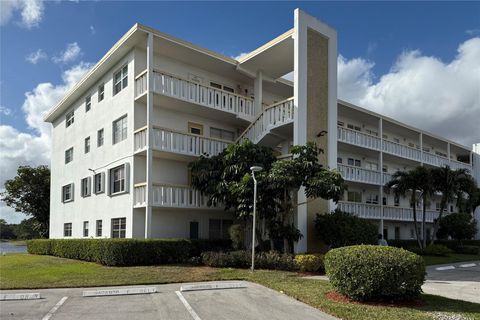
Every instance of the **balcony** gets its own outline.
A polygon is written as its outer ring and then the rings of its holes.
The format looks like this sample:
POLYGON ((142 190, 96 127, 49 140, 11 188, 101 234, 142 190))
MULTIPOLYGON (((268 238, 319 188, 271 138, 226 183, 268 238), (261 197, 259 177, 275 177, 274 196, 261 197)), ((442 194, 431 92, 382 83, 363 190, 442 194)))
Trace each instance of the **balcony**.
POLYGON ((344 165, 338 164, 337 167, 343 178, 348 181, 380 185, 383 185, 382 176, 382 172, 370 170, 358 167, 344 165))
POLYGON ((367 134, 354 130, 338 126, 337 129, 337 139, 342 142, 370 149, 380 151, 381 149, 381 139, 375 136, 367 134))
MULTIPOLYGON (((202 196, 200 192, 187 186, 183 186, 153 183, 153 197, 152 206, 156 207, 173 208, 200 209, 216 209, 207 206, 208 197, 202 196)), ((134 208, 146 207, 146 194, 147 190, 146 183, 141 183, 134 186, 134 208)))
POLYGON ((294 109, 293 98, 289 98, 266 107, 262 113, 257 117, 241 135, 238 140, 241 142, 248 139, 254 143, 258 143, 269 134, 276 135, 272 130, 293 123, 294 115, 294 109))
POLYGON ((394 155, 416 161, 421 161, 421 151, 417 149, 394 142, 383 139, 382 138, 383 143, 382 144, 382 148, 384 153, 388 153, 394 155))
MULTIPOLYGON (((340 201, 338 204, 338 208, 342 211, 351 213, 359 217, 367 219, 379 219, 383 218, 385 220, 400 221, 413 222, 413 208, 408 208, 392 206, 383 206, 383 215, 382 212, 382 206, 374 204, 359 203, 355 202, 340 201)), ((437 218, 439 213, 434 210, 426 210, 426 222, 432 223, 437 218)), ((417 220, 418 222, 422 221, 423 215, 421 209, 417 209, 417 220)))
MULTIPOLYGON (((171 153, 192 157, 197 157, 206 154, 210 156, 219 155, 231 142, 229 141, 195 135, 187 133, 178 132, 174 130, 153 126, 153 140, 152 149, 155 151, 171 153)), ((145 127, 135 131, 134 136, 134 148, 135 153, 143 152, 145 150, 147 141, 147 128, 145 127)))
MULTIPOLYGON (((219 110, 233 114, 239 118, 249 121, 253 121, 255 114, 254 102, 251 98, 233 93, 220 89, 207 86, 173 75, 160 71, 153 71, 153 89, 154 93, 174 98, 213 109, 219 110)), ((145 71, 135 78, 135 97, 138 98, 147 92, 147 72, 145 71)))

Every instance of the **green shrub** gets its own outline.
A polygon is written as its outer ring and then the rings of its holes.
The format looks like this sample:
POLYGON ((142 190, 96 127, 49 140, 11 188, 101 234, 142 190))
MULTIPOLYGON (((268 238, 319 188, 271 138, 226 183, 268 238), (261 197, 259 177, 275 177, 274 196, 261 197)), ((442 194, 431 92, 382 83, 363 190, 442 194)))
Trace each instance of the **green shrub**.
POLYGON ((234 224, 233 226, 232 224, 228 230, 230 239, 231 239, 232 243, 232 247, 236 250, 240 250, 244 249, 245 232, 245 228, 243 224, 234 224))
POLYGON ((378 238, 378 231, 376 226, 372 223, 364 219, 361 219, 348 213, 342 212, 337 210, 329 214, 317 215, 315 221, 315 230, 318 238, 324 242, 329 246, 333 248, 359 244, 377 244, 378 238))
POLYGON ((50 239, 46 240, 32 240, 27 242, 27 251, 32 254, 51 255, 66 258, 96 262, 104 265, 113 266, 150 265, 185 262, 188 262, 190 258, 199 256, 202 249, 224 248, 225 244, 217 241, 199 240, 192 241, 181 239, 126 239, 50 239))
POLYGON ((440 244, 433 244, 428 246, 423 250, 423 254, 425 255, 432 256, 447 256, 453 253, 453 250, 452 250, 445 246, 440 244))
MULTIPOLYGON (((242 250, 243 251, 221 252, 206 252, 202 253, 202 261, 205 265, 213 267, 219 267, 226 268, 224 267, 237 268, 247 268, 251 266, 251 252, 242 250)), ((261 269, 288 270, 295 270, 296 268, 294 260, 292 255, 272 251, 270 252, 260 252, 255 255, 255 267, 261 269)))
POLYGON ((296 255, 294 259, 295 261, 296 266, 300 271, 305 272, 317 272, 324 271, 324 255, 320 254, 303 254, 301 255, 296 255))
POLYGON ((480 255, 480 246, 465 245, 463 246, 458 246, 455 250, 456 253, 465 254, 476 255, 480 255))
POLYGON ((402 249, 391 247, 362 245, 334 249, 328 252, 325 257, 325 269, 332 285, 338 292, 354 300, 396 299, 417 297, 421 292, 421 287, 425 280, 425 266, 424 261, 420 256, 402 249))

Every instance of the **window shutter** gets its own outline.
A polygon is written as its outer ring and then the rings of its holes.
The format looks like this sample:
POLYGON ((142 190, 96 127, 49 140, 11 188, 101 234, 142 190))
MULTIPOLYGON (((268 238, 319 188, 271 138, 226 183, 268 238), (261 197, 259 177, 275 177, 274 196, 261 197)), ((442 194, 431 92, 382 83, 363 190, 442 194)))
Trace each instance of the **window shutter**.
POLYGON ((74 199, 74 193, 75 195, 74 190, 74 183, 71 183, 71 201, 75 200, 74 199))
POLYGON ((102 192, 105 192, 105 172, 102 172, 100 176, 100 190, 98 191, 102 192))
POLYGON ((130 164, 127 162, 124 167, 125 169, 125 192, 129 193, 130 181, 130 164))
POLYGON ((93 178, 89 177, 87 179, 87 195, 90 196, 91 194, 92 179, 93 178))
POLYGON ((107 192, 108 196, 111 196, 112 183, 111 179, 112 181, 111 169, 108 169, 107 172, 108 176, 107 174, 107 183, 106 181, 107 192))
POLYGON ((62 185, 61 190, 61 202, 64 203, 65 202, 64 199, 64 188, 62 185))

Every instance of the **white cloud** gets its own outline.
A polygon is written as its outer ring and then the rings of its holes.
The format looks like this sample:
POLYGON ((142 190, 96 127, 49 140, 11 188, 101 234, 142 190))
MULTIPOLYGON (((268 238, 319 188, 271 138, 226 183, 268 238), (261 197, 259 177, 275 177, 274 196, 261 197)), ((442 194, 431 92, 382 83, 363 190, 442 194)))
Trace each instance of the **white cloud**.
POLYGON ((249 52, 243 52, 235 56, 232 56, 233 59, 238 60, 245 56, 249 54, 249 52))
POLYGON ((94 26, 92 25, 90 25, 89 30, 90 28, 90 32, 92 35, 96 34, 96 30, 94 26))
POLYGON ((60 53, 56 56, 53 57, 52 60, 55 63, 67 63, 75 61, 75 60, 81 56, 82 52, 80 47, 77 42, 72 42, 74 43, 67 44, 67 46, 65 50, 60 53))
POLYGON ((3 114, 5 116, 10 116, 12 114, 12 110, 11 109, 4 106, 0 106, 0 114, 3 114))
POLYGON ((22 26, 29 29, 34 27, 38 27, 39 23, 42 21, 44 13, 44 4, 42 0, 2 0, 0 3, 0 25, 5 25, 9 23, 15 14, 19 13, 21 20, 17 22, 22 26))
POLYGON ((25 59, 29 62, 33 64, 37 64, 39 61, 48 59, 48 57, 46 53, 41 49, 38 49, 38 50, 27 55, 25 59))
POLYGON ((480 139, 480 38, 472 38, 459 45, 457 55, 452 61, 445 63, 436 57, 424 56, 417 50, 404 52, 398 58, 389 72, 381 77, 377 82, 373 81, 372 73, 373 63, 360 58, 349 60, 339 56, 338 74, 339 98, 346 100, 364 107, 426 130, 462 143, 469 146, 480 139))
MULTIPOLYGON (((0 186, 3 187, 5 181, 13 177, 19 165, 30 165, 35 166, 43 164, 50 165, 51 131, 51 125, 43 122, 43 117, 49 109, 55 105, 80 79, 90 69, 91 65, 83 62, 65 71, 62 75, 63 83, 56 85, 49 83, 40 83, 32 90, 25 93, 25 100, 23 104, 22 109, 25 114, 25 120, 33 132, 22 132, 8 125, 0 125, 0 186)), ((6 219, 10 217, 13 213, 7 208, 0 208, 0 217, 6 219)))
POLYGON ((476 28, 472 29, 469 29, 465 31, 465 33, 471 36, 473 36, 480 35, 480 28, 476 28))

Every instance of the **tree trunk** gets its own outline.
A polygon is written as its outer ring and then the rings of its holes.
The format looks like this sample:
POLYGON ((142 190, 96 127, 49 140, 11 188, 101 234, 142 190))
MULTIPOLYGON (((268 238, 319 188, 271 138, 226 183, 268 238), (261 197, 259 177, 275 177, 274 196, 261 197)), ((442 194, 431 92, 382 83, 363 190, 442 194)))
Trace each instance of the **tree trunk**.
POLYGON ((423 200, 422 207, 423 211, 422 224, 423 247, 425 250, 427 241, 426 236, 426 208, 427 196, 424 192, 422 202, 423 200))
POLYGON ((437 233, 439 228, 439 224, 441 220, 442 216, 446 206, 446 196, 442 194, 442 198, 441 202, 439 215, 435 222, 434 223, 432 237, 430 241, 430 245, 434 244, 436 233, 437 233))
POLYGON ((417 221, 416 206, 416 201, 415 190, 412 191, 411 201, 413 209, 414 228, 415 230, 416 238, 420 249, 423 249, 419 234, 417 221))

